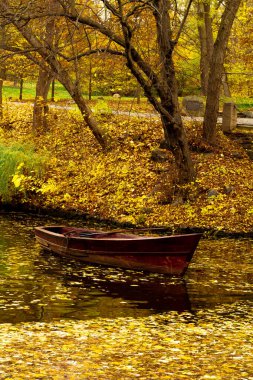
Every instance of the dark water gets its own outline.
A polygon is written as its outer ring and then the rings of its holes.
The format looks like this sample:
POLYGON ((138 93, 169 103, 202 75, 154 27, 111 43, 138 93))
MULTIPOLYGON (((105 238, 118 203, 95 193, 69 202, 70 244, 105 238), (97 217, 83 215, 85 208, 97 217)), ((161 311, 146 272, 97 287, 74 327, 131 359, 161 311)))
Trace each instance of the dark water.
POLYGON ((0 323, 12 323, 34 321, 49 321, 57 319, 73 319, 82 320, 100 317, 139 317, 174 310, 179 312, 190 311, 192 315, 200 309, 213 308, 223 304, 231 304, 238 302, 247 304, 253 302, 253 256, 252 241, 227 239, 217 240, 201 240, 192 262, 184 279, 170 278, 164 275, 148 274, 126 270, 81 264, 43 253, 34 238, 33 229, 36 225, 49 224, 64 224, 61 220, 49 220, 21 215, 1 215, 0 220, 0 323))

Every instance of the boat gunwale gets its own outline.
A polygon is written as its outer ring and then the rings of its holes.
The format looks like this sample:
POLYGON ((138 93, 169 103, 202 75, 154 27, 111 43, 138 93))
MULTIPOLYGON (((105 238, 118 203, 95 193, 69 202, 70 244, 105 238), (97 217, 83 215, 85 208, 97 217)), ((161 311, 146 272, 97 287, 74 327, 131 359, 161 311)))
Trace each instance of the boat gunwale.
MULTIPOLYGON (((48 230, 48 228, 58 227, 59 228, 65 228, 65 226, 43 226, 41 227, 35 227, 35 231, 40 231, 56 237, 59 237, 67 239, 82 240, 90 240, 92 241, 97 240, 101 241, 105 240, 106 241, 110 240, 125 241, 130 241, 139 240, 137 241, 146 240, 161 240, 177 238, 191 236, 199 236, 201 239, 202 233, 195 232, 197 233, 180 234, 176 234, 163 236, 150 236, 132 235, 134 234, 129 235, 123 233, 121 234, 128 236, 132 236, 127 238, 122 237, 118 238, 114 237, 104 237, 98 238, 99 232, 93 231, 97 235, 91 236, 78 236, 64 235, 63 233, 59 233, 48 230)), ((107 232, 105 232, 101 231, 101 235, 105 234, 106 236, 107 232)), ((113 233, 108 230, 108 235, 113 233)), ((116 234, 119 233, 116 231, 112 231, 116 234)), ((82 228, 79 229, 82 230, 82 228)))

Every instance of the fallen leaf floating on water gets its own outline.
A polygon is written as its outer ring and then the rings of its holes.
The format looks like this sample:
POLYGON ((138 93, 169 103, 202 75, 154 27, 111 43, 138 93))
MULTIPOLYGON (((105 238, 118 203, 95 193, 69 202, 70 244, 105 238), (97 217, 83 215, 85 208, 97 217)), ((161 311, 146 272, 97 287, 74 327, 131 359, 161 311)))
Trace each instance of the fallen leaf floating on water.
POLYGON ((195 313, 194 321, 190 322, 192 315, 187 312, 179 314, 174 312, 142 318, 97 319, 83 322, 77 321, 56 321, 49 323, 24 323, 15 325, 5 324, 0 325, 0 341, 1 355, 0 378, 20 380, 27 379, 54 380, 71 379, 75 380, 86 379, 105 379, 109 380, 118 379, 165 379, 169 380, 182 379, 218 379, 230 378, 235 379, 251 379, 252 369, 252 347, 253 333, 251 328, 253 319, 251 302, 247 304, 238 303, 231 306, 221 305, 215 310, 201 310, 195 313))

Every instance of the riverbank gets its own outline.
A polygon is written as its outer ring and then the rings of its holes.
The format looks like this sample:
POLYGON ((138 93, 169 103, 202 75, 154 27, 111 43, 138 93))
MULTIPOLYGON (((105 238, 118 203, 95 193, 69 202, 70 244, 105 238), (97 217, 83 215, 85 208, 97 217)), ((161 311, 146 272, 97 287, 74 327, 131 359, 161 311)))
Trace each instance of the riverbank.
POLYGON ((25 104, 21 107, 9 104, 5 111, 4 119, 0 129, 0 142, 4 145, 28 146, 33 147, 35 153, 41 157, 41 168, 40 172, 28 168, 26 163, 19 158, 9 181, 9 189, 12 196, 11 201, 5 201, 2 195, 2 203, 8 203, 12 209, 70 216, 87 220, 102 221, 111 225, 135 227, 162 227, 171 231, 192 230, 208 231, 216 235, 231 234, 250 237, 253 232, 253 164, 242 147, 219 131, 217 144, 214 148, 207 145, 201 140, 201 124, 196 121, 185 121, 192 156, 197 172, 197 181, 189 187, 189 201, 183 204, 174 197, 174 185, 176 173, 172 155, 161 147, 162 129, 158 120, 109 115, 99 117, 99 122, 111 141, 111 150, 105 154, 101 150, 91 133, 82 123, 76 111, 56 109, 51 112, 48 122, 48 131, 34 135, 31 128, 32 106, 25 104))

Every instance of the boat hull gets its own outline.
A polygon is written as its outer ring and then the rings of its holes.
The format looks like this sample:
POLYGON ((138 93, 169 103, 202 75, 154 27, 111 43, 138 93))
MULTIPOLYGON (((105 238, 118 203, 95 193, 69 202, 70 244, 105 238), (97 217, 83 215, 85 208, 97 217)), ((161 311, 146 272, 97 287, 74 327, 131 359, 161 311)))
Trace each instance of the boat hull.
POLYGON ((35 227, 35 233, 36 239, 44 249, 65 257, 79 260, 84 262, 124 268, 138 270, 175 275, 183 275, 187 269, 202 234, 193 234, 177 235, 158 237, 151 237, 123 234, 115 232, 98 232, 91 230, 86 230, 77 228, 48 226, 50 227, 35 227))

